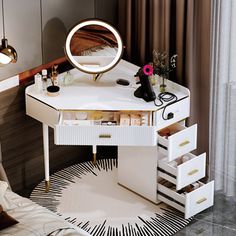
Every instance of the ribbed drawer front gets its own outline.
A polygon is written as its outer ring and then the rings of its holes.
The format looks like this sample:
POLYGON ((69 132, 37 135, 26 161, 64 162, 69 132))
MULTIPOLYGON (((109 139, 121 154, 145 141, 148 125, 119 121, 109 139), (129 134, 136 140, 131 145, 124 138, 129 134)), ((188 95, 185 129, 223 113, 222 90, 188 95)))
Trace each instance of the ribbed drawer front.
POLYGON ((147 127, 147 126, 143 127, 141 126, 125 127, 109 126, 111 127, 103 126, 82 126, 56 125, 54 135, 55 144, 62 145, 110 145, 133 146, 152 146, 156 145, 157 140, 157 136, 155 127, 151 126, 147 127))

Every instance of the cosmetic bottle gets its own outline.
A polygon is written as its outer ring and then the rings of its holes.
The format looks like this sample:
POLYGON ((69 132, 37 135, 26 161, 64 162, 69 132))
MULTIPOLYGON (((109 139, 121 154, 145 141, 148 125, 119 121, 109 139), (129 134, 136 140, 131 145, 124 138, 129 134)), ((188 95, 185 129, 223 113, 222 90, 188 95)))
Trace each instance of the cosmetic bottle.
POLYGON ((42 91, 42 77, 38 72, 34 77, 34 82, 35 90, 37 93, 41 93, 42 91))
POLYGON ((64 77, 64 81, 63 82, 65 83, 62 83, 66 86, 72 84, 73 80, 73 75, 69 72, 71 71, 67 71, 64 77))
POLYGON ((42 87, 43 91, 46 91, 47 85, 48 87, 47 81, 48 83, 47 79, 48 79, 47 75, 47 71, 48 70, 44 69, 42 71, 42 82, 43 86, 42 84, 43 89, 42 87))
POLYGON ((57 71, 58 65, 53 65, 52 67, 51 78, 52 76, 53 85, 55 86, 59 86, 58 79, 58 72, 57 71))

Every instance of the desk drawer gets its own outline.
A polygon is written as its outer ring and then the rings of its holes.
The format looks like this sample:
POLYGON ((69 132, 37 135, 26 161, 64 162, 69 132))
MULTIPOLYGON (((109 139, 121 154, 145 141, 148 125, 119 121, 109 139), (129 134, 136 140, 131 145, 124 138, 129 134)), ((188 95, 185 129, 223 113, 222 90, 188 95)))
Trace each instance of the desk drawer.
POLYGON ((173 104, 159 110, 155 112, 155 121, 157 129, 159 130, 172 124, 178 122, 187 118, 190 114, 190 98, 188 97, 185 98, 173 104), (167 119, 168 114, 169 114, 172 113, 173 115, 173 117, 169 119, 167 119))
POLYGON ((124 127, 118 126, 106 126, 96 125, 92 126, 60 125, 56 125, 54 135, 55 144, 62 145, 109 145, 132 146, 155 146, 157 141, 156 129, 152 126, 128 126, 124 127))
POLYGON ((55 127, 53 126, 58 123, 59 117, 59 111, 51 107, 28 95, 26 95, 26 114, 43 123, 46 124, 51 127, 55 127))
POLYGON ((186 127, 178 123, 176 123, 158 132, 158 143, 159 149, 162 153, 166 155, 168 161, 171 161, 195 149, 196 149, 197 139, 197 124, 194 125, 190 127, 186 127), (167 137, 164 135, 168 133, 167 137))
POLYGON ((158 193, 157 195, 158 199, 175 208, 179 210, 185 214, 185 219, 189 218, 202 211, 213 205, 214 191, 214 181, 210 181, 212 182, 205 184, 198 182, 200 185, 200 187, 190 192, 186 193, 178 193, 174 190, 170 188, 172 188, 172 186, 165 185, 158 183, 158 193))
POLYGON ((206 153, 204 153, 198 156, 196 156, 190 153, 183 155, 183 158, 177 158, 178 162, 182 162, 183 159, 189 159, 181 164, 177 165, 175 161, 169 162, 168 163, 167 158, 165 158, 161 159, 158 164, 158 176, 167 180, 176 185, 176 190, 179 190, 188 185, 204 177, 205 176, 206 158, 206 153))

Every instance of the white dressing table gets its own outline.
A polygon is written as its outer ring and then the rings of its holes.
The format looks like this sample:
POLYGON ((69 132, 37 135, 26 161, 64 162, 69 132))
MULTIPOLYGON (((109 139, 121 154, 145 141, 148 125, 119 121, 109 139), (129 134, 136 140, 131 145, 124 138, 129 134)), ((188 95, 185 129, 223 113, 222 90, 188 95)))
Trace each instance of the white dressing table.
MULTIPOLYGON (((178 97, 178 102, 166 107, 165 103, 159 107, 155 106, 153 102, 147 102, 133 96, 134 90, 139 86, 135 84, 134 75, 137 71, 138 67, 121 59, 117 66, 103 75, 99 81, 94 82, 89 74, 85 74, 76 69, 71 70, 74 80, 70 86, 61 86, 60 95, 56 97, 49 97, 45 92, 37 93, 32 85, 26 88, 26 114, 41 122, 43 126, 43 135, 45 178, 47 189, 49 185, 49 151, 48 128, 52 127, 54 131, 54 142, 58 145, 92 145, 94 154, 96 155, 96 145, 118 145, 118 183, 150 200, 155 203, 160 200, 185 213, 186 219, 213 205, 214 182, 202 184, 196 189, 188 193, 181 193, 177 191, 205 176, 205 169, 206 157, 205 153, 198 156, 188 153, 196 148, 197 140, 197 124, 190 127, 184 127, 184 121, 189 115, 190 107, 190 94, 189 89, 167 80, 167 89, 178 97), (121 112, 145 114, 148 121, 145 126, 122 126, 118 124, 113 126, 103 125, 91 125, 65 124, 65 117, 79 111, 90 111, 111 112, 119 116, 121 112), (176 132, 167 138, 158 134, 159 130, 169 126, 176 132), (186 154, 189 160, 175 167, 172 162, 179 157, 186 154), (115 81, 120 78, 130 80, 130 86, 117 85, 115 81), (173 113, 173 118, 165 119, 169 113, 173 113)), ((65 73, 59 75, 59 80, 63 80, 65 73)))

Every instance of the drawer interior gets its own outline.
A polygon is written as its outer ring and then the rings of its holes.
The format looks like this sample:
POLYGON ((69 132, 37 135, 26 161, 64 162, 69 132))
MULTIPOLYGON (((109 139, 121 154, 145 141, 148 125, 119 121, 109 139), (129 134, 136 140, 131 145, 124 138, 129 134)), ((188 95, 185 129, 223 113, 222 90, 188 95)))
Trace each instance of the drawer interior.
POLYGON ((91 126, 95 125, 110 126, 152 126, 153 122, 153 116, 151 111, 93 111, 95 110, 87 111, 80 110, 76 111, 68 111, 62 110, 64 111, 60 111, 60 115, 59 124, 62 125, 72 125, 91 126))
POLYGON ((163 158, 159 160, 159 169, 175 176, 177 176, 177 170, 180 166, 181 168, 183 164, 189 162, 194 159, 199 157, 191 153, 187 153, 174 160, 170 162, 169 162, 167 157, 163 157, 163 158))
POLYGON ((168 138, 173 135, 181 131, 186 129, 187 128, 179 123, 175 123, 175 124, 169 126, 165 128, 158 131, 159 138, 163 145, 168 146, 168 138))
POLYGON ((200 212, 213 205, 214 191, 214 181, 204 184, 198 181, 193 183, 182 189, 176 192, 174 185, 166 180, 162 179, 157 185, 157 198, 162 201, 175 208, 185 213, 185 217, 186 219, 200 212))
POLYGON ((199 181, 197 181, 185 187, 180 190, 176 191, 175 186, 174 184, 169 182, 169 181, 162 179, 158 184, 158 194, 171 200, 177 203, 181 206, 185 206, 186 200, 186 195, 200 188, 205 185, 205 184, 199 181))
POLYGON ((206 158, 206 153, 197 156, 191 153, 187 153, 176 159, 174 161, 168 162, 168 158, 166 156, 161 158, 158 163, 158 174, 160 177, 165 179, 176 185, 176 189, 179 190, 195 181, 199 180, 205 176, 206 158))

